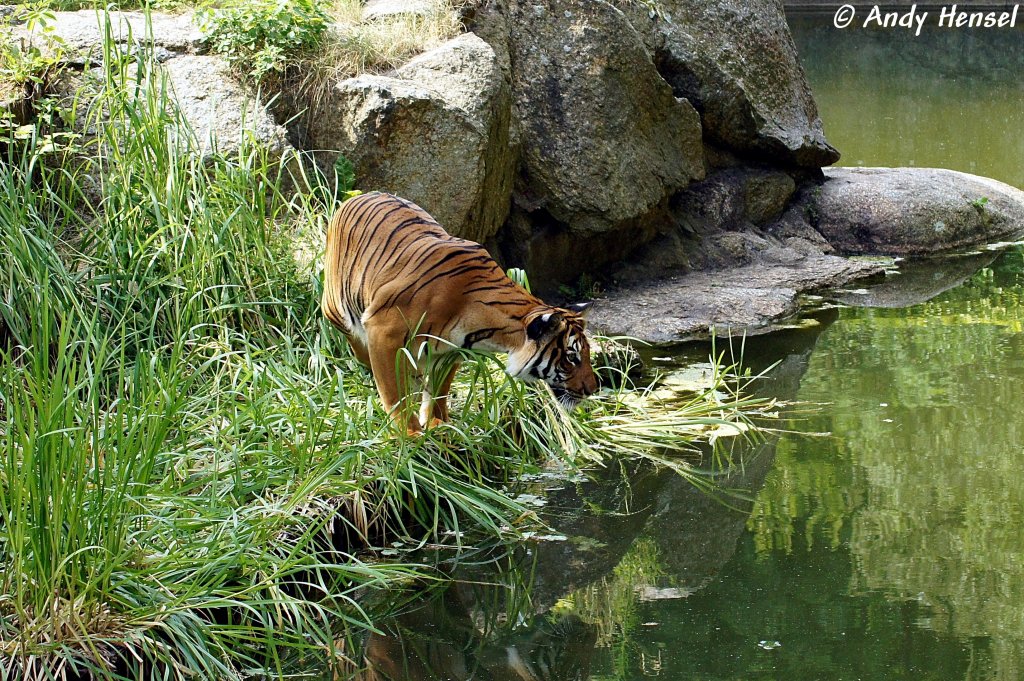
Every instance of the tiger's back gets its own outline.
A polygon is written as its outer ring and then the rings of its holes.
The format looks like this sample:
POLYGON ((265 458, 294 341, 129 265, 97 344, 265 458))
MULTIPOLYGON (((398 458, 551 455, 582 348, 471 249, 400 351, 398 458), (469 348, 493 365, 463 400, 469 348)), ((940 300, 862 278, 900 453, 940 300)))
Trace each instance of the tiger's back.
POLYGON ((424 335, 442 338, 460 347, 467 341, 459 326, 468 295, 481 301, 502 292, 501 306, 510 312, 515 306, 532 307, 541 302, 509 279, 481 245, 449 235, 428 213, 414 203, 395 196, 373 192, 350 199, 335 216, 329 227, 325 260, 325 286, 323 302, 323 312, 335 326, 366 341, 365 322, 385 311, 399 311, 424 335))

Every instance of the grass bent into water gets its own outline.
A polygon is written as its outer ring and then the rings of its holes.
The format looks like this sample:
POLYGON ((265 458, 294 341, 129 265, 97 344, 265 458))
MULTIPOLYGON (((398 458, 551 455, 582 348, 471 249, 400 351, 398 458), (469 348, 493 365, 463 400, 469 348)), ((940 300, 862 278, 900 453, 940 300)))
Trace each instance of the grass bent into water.
MULTIPOLYGON (((459 374, 452 422, 418 438, 396 437, 378 403, 371 379, 319 315, 319 271, 294 257, 296 234, 320 235, 337 201, 330 190, 290 194, 288 186, 327 186, 310 167, 297 161, 290 172, 309 173, 298 183, 249 142, 235 158, 199 156, 200 142, 177 113, 159 68, 143 51, 126 56, 108 42, 93 97, 79 97, 63 114, 76 146, 60 146, 37 127, 23 140, 0 143, 0 490, 0 678, 235 678, 263 674, 278 676, 318 659, 328 666, 344 657, 339 644, 347 629, 371 625, 358 597, 368 588, 392 589, 434 575, 421 566, 391 562, 362 549, 392 539, 457 542, 464 531, 499 537, 529 526, 531 517, 505 486, 552 458, 573 465, 679 447, 758 404, 712 389, 660 409, 625 388, 607 390, 572 416, 561 411, 547 391, 508 380, 493 357, 477 357, 459 374)), ((677 458, 662 458, 685 475, 696 475, 677 458)))

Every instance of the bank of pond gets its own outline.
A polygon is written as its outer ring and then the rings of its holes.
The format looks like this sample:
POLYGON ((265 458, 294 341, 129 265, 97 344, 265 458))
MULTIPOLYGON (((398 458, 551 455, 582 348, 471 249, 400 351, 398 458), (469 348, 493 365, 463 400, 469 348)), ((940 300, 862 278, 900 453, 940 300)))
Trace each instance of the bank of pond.
POLYGON ((369 374, 321 314, 320 249, 326 220, 344 197, 310 163, 276 164, 251 140, 230 157, 197 153, 202 144, 171 104, 165 82, 145 54, 117 54, 108 44, 98 96, 65 112, 70 132, 55 132, 42 124, 13 128, 0 147, 0 410, 0 669, 7 679, 244 678, 337 670, 356 655, 348 641, 378 621, 368 593, 405 594, 442 579, 442 572, 392 545, 446 547, 459 556, 482 541, 501 542, 546 530, 521 486, 524 477, 557 465, 570 471, 634 460, 658 461, 689 484, 710 485, 684 449, 711 437, 751 435, 744 421, 768 402, 744 395, 717 363, 701 388, 664 401, 616 369, 604 369, 610 386, 572 415, 560 408, 550 390, 510 380, 495 357, 469 356, 455 384, 451 422, 414 438, 393 430, 369 374))

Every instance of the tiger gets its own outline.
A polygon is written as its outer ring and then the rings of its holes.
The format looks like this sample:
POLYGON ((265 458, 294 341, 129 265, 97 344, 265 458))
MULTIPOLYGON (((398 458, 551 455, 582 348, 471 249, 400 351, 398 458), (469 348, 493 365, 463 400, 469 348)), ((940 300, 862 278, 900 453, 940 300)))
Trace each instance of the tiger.
POLYGON ((591 365, 590 346, 584 330, 591 302, 558 307, 548 305, 511 280, 481 244, 452 236, 422 208, 408 200, 386 193, 370 192, 345 201, 328 224, 324 262, 324 282, 321 306, 325 318, 345 335, 356 358, 371 371, 382 405, 399 427, 414 435, 449 420, 448 395, 459 364, 456 356, 447 371, 434 372, 398 358, 398 353, 415 340, 428 345, 432 362, 457 348, 507 354, 506 374, 523 381, 546 381, 563 409, 570 410, 598 390, 598 381, 591 365), (423 384, 418 414, 400 406, 411 378, 423 384))

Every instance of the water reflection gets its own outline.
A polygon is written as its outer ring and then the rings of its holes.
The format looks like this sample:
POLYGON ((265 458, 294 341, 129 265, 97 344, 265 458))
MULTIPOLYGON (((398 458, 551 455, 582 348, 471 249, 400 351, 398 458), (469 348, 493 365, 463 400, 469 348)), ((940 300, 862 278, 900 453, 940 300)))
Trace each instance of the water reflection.
MULTIPOLYGON (((718 479, 719 488, 733 493, 717 497, 700 490, 673 472, 640 462, 611 467, 576 483, 554 478, 537 482, 547 499, 544 517, 561 538, 532 542, 483 565, 458 567, 452 584, 400 615, 378 623, 382 633, 368 635, 362 646, 362 669, 353 677, 361 680, 472 679, 631 679, 641 675, 660 675, 687 668, 649 637, 659 628, 678 630, 666 613, 710 587, 742 546, 752 499, 772 468, 777 438, 771 437, 732 453, 743 465, 718 479)), ((775 343, 779 354, 749 358, 748 365, 756 372, 778 359, 759 388, 784 400, 795 397, 817 336, 838 316, 834 309, 820 312, 810 331, 779 333, 764 343, 775 343)), ((707 358, 705 348, 696 357, 679 359, 707 358)))
POLYGON ((809 428, 835 434, 825 440, 785 437, 778 447, 775 467, 761 492, 750 521, 758 554, 795 553, 794 536, 802 535, 802 551, 812 550, 816 541, 829 550, 850 553, 849 596, 900 601, 914 614, 908 630, 939 633, 964 646, 983 644, 970 673, 949 673, 935 678, 1020 679, 1024 673, 1024 546, 1024 490, 1020 472, 1024 463, 1024 365, 1022 253, 1013 250, 960 286, 927 303, 903 310, 848 310, 818 343, 800 393, 801 399, 831 403, 808 422, 809 428))
POLYGON ((899 262, 898 270, 890 272, 879 281, 857 281, 855 289, 830 292, 828 296, 832 300, 855 307, 903 308, 926 302, 940 294, 962 284, 996 259, 998 252, 985 250, 981 252, 959 254, 947 257, 924 258, 899 262))
MULTIPOLYGON (((548 519, 564 541, 533 541, 488 564, 460 568, 448 588, 384 623, 364 643, 362 679, 677 679, 920 679, 980 681, 1019 679, 1024 671, 1024 534, 1024 487, 1020 483, 1024 406, 1024 253, 1015 249, 932 300, 907 308, 823 309, 809 328, 748 341, 746 362, 755 370, 778 361, 760 388, 778 397, 822 405, 786 423, 793 430, 744 453, 744 465, 721 485, 745 490, 751 502, 720 503, 672 473, 643 465, 611 470, 585 482, 539 481, 549 498, 548 519)), ((953 281, 962 277, 963 262, 933 268, 953 281)), ((936 291, 949 288, 939 279, 924 277, 936 291)), ((909 278, 913 295, 927 288, 909 278)))

